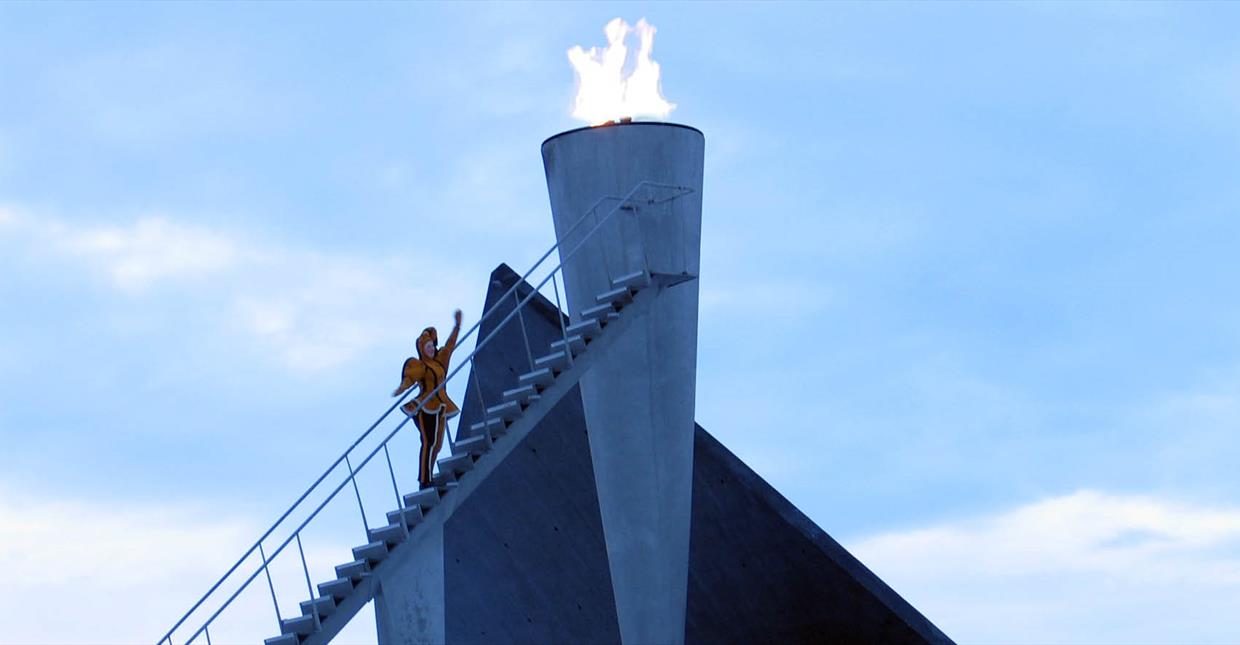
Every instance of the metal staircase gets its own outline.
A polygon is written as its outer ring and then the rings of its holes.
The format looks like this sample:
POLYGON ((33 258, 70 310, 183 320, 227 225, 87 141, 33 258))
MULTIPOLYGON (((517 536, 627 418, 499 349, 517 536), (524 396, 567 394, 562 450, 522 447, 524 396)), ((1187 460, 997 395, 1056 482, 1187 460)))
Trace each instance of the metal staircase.
POLYGON ((358 438, 157 643, 172 645, 179 629, 188 633, 180 642, 211 642, 211 626, 261 574, 265 574, 281 635, 264 640, 267 645, 315 645, 329 642, 373 597, 384 579, 415 552, 417 544, 446 522, 569 391, 636 319, 641 318, 662 291, 695 276, 651 272, 642 246, 639 260, 629 259, 614 271, 604 257, 610 288, 596 296, 594 306, 581 310, 567 325, 560 314, 561 339, 550 343, 545 355, 535 358, 524 328, 524 310, 549 280, 559 309, 558 277, 565 263, 595 236, 610 226, 624 225, 617 212, 634 218, 644 211, 657 215, 661 206, 690 193, 690 189, 642 181, 622 197, 604 196, 561 239, 572 240, 577 227, 594 223, 524 299, 517 290, 561 244, 556 244, 482 316, 457 344, 463 344, 484 322, 497 314, 510 296, 517 304, 452 372, 439 388, 446 387, 467 364, 479 397, 483 394, 472 365, 479 352, 509 324, 521 324, 529 366, 495 404, 486 407, 481 421, 458 429, 455 439, 449 435, 450 455, 439 460, 433 487, 402 495, 397 484, 388 445, 410 420, 397 411, 398 424, 354 467, 353 451, 413 393, 407 392, 358 438), (366 543, 352 549, 352 561, 334 567, 336 578, 313 587, 301 537, 304 530, 339 493, 351 485, 358 501, 366 543), (386 513, 387 525, 372 529, 369 525, 356 476, 383 451, 396 500, 396 508, 386 513), (270 570, 272 562, 295 542, 306 584, 299 616, 283 618, 270 570), (329 489, 328 477, 343 464, 348 473, 269 556, 264 544, 281 528, 289 529, 294 510, 308 510, 311 493, 329 489), (257 554, 262 563, 242 580, 242 565, 257 554), (241 580, 235 591, 220 603, 225 582, 241 580), (220 606, 210 612, 212 599, 220 606))

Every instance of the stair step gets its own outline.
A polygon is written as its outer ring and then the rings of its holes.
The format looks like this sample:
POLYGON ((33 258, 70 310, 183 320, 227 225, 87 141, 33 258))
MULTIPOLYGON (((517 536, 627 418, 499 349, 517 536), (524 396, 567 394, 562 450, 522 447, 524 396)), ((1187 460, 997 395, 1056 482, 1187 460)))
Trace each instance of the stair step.
POLYGON ((459 483, 454 479, 446 479, 437 476, 434 485, 442 497, 448 495, 458 487, 459 487, 459 483))
POLYGON ((487 408, 486 415, 489 418, 498 418, 506 420, 513 420, 519 416, 522 409, 519 403, 514 401, 511 401, 487 408))
POLYGON ((493 437, 503 433, 505 426, 503 419, 493 418, 485 421, 472 424, 469 429, 469 436, 479 436, 485 432, 490 432, 493 437))
POLYGON ((619 287, 603 293, 596 296, 596 303, 601 305, 608 304, 622 306, 631 302, 633 298, 633 291, 627 287, 619 287))
POLYGON ((407 535, 407 528, 397 523, 382 527, 368 530, 368 538, 373 542, 382 542, 388 545, 394 545, 403 541, 407 535))
MULTIPOLYGON (((586 348, 586 339, 580 335, 568 336, 567 344, 575 355, 582 353, 586 348)), ((566 343, 564 340, 552 341, 550 346, 552 350, 562 351, 566 343)))
POLYGON ((355 581, 359 579, 370 571, 369 565, 364 561, 359 559, 352 562, 336 566, 335 569, 338 578, 351 581, 355 581))
POLYGON ((528 397, 522 402, 522 409, 525 409, 531 406, 541 398, 540 395, 535 394, 528 397))
POLYGON ((636 290, 644 288, 650 285, 651 281, 650 276, 646 271, 639 271, 621 276, 612 281, 612 287, 623 287, 636 290))
POLYGON ((516 401, 520 403, 525 401, 531 397, 536 397, 538 393, 537 387, 532 384, 527 384, 503 392, 503 399, 505 402, 516 401))
POLYGON ((387 545, 381 541, 375 541, 368 544, 353 548, 352 552, 356 560, 364 560, 370 563, 376 563, 381 561, 387 557, 388 553, 387 545))
POLYGON ((438 461, 439 468, 441 472, 450 472, 457 475, 468 471, 472 469, 474 464, 473 457, 470 453, 461 453, 438 461))
POLYGON ((536 369, 543 368, 547 368, 555 370, 562 370, 567 368, 570 363, 569 358, 565 352, 561 350, 536 359, 535 358, 534 365, 536 369))
POLYGON ((457 441, 453 447, 453 455, 464 454, 482 455, 490 449, 490 438, 488 433, 484 429, 483 434, 466 439, 457 441))
POLYGON ((264 645, 299 645, 300 640, 297 634, 283 634, 276 637, 268 638, 264 640, 264 645))
POLYGON ((281 634, 287 634, 308 635, 314 632, 316 628, 316 619, 311 615, 305 615, 287 619, 280 620, 281 634))
POLYGON ((345 598, 353 592, 353 584, 348 578, 341 578, 317 585, 320 595, 341 599, 345 598))
POLYGON ((415 526, 421 521, 423 514, 420 506, 416 505, 412 505, 405 508, 387 512, 386 516, 390 524, 399 524, 401 515, 404 515, 405 525, 411 528, 415 526))
POLYGON ((566 332, 570 335, 579 335, 588 340, 597 337, 602 331, 602 326, 597 320, 591 319, 581 321, 573 324, 566 328, 566 332))
POLYGON ((329 596, 321 596, 312 600, 302 601, 300 605, 303 615, 312 616, 314 611, 317 611, 320 617, 325 617, 333 613, 336 608, 336 604, 333 598, 329 596))
POLYGON ((543 369, 538 369, 522 375, 518 377, 518 383, 522 385, 532 384, 540 386, 548 386, 554 383, 555 377, 553 373, 550 369, 545 368, 543 369))
POLYGON ((584 320, 596 319, 595 320, 605 319, 608 314, 615 312, 615 306, 609 303, 588 308, 582 311, 581 318, 584 320))
POLYGON ((403 499, 407 508, 419 508, 424 512, 438 504, 440 497, 437 491, 432 488, 427 488, 405 495, 403 499))
POLYGON ((449 486, 449 484, 456 485, 456 474, 449 470, 441 470, 435 474, 432 480, 434 487, 438 490, 441 497, 456 486, 449 486))

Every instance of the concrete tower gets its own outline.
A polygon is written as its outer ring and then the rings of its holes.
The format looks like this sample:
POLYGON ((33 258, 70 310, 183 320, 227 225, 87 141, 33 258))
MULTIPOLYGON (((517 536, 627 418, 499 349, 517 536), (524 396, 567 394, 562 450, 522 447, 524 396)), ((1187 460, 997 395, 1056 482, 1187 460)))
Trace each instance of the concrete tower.
POLYGON ((569 311, 576 319, 618 277, 644 268, 672 279, 644 318, 634 324, 580 382, 621 638, 626 643, 681 643, 684 638, 692 488, 698 300, 698 283, 704 148, 703 133, 687 126, 662 123, 628 123, 572 130, 552 137, 541 145, 553 216, 564 271, 569 311), (568 256, 598 223, 605 222, 580 250, 568 256))

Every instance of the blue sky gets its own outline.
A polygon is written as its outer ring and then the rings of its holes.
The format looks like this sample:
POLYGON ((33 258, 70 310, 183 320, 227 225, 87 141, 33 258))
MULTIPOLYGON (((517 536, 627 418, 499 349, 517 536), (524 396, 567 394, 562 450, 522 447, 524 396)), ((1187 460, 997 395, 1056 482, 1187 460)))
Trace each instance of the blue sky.
POLYGON ((569 46, 603 46, 602 26, 613 17, 650 20, 673 119, 707 134, 697 420, 951 635, 963 642, 1235 642, 1240 632, 1240 476, 1240 302, 1236 298, 1240 149, 1240 9, 1231 4, 448 4, 0 4, 0 525, 0 565, 27 575, 0 592, 0 642, 152 641, 386 404, 400 363, 422 325, 448 325, 454 306, 476 320, 490 270, 501 261, 523 269, 554 242, 538 144, 572 126, 569 46), (140 598, 151 614, 99 630, 52 619, 69 598, 101 617, 135 613, 122 597, 140 598), (772 405, 759 411, 735 404, 756 381, 772 405), (69 523, 97 527, 85 541, 69 523))

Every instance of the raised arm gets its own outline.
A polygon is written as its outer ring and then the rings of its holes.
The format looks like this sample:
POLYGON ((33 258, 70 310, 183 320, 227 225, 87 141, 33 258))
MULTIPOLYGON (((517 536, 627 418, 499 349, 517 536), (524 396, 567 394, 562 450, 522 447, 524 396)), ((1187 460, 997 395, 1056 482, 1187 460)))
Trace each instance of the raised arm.
POLYGON ((399 387, 393 391, 392 396, 395 397, 400 395, 409 389, 420 381, 425 368, 417 359, 412 357, 406 360, 402 369, 402 378, 399 387))
POLYGON ((462 320, 462 313, 459 309, 454 312, 454 326, 452 331, 445 343, 437 352, 437 357, 442 365, 446 366, 448 365, 457 342, 462 320))

